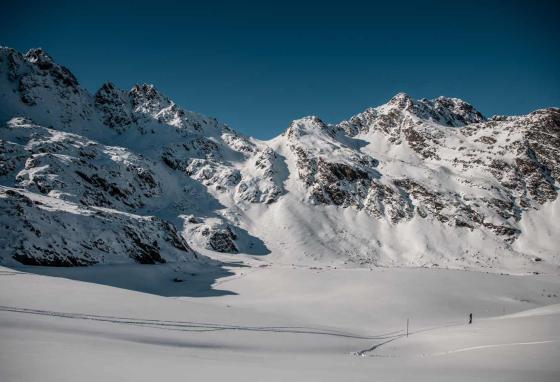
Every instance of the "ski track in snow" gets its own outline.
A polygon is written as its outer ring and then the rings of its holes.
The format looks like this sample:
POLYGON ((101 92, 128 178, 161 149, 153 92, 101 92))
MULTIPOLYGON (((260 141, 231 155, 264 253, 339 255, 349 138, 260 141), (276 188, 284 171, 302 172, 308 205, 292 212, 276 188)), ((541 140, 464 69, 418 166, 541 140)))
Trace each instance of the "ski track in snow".
MULTIPOLYGON (((483 345, 456 349, 440 352, 430 353, 426 353, 415 355, 380 354, 368 354, 366 353, 376 349, 385 344, 394 341, 392 340, 384 342, 365 351, 355 353, 355 354, 363 357, 384 358, 418 358, 431 357, 444 356, 453 354, 487 349, 518 346, 540 345, 552 343, 560 342, 560 339, 551 339, 553 340, 548 340, 524 342, 520 342, 497 344, 483 345)), ((402 337, 400 335, 397 339, 402 337)))
POLYGON ((499 344, 485 345, 463 348, 457 349, 444 352, 435 353, 422 355, 423 356, 436 356, 445 355, 464 352, 479 350, 494 348, 514 346, 537 345, 551 343, 560 342, 560 339, 555 339, 551 340, 547 340, 526 342, 522 342, 499 344))
POLYGON ((167 330, 180 331, 195 331, 199 332, 224 330, 247 331, 298 334, 320 335, 360 339, 378 339, 391 338, 396 332, 391 332, 377 336, 366 336, 330 330, 301 326, 246 326, 199 322, 140 319, 125 317, 108 316, 87 314, 61 312, 6 306, 0 306, 0 311, 72 319, 87 320, 155 328, 167 330))
MULTIPOLYGON (((370 348, 355 352, 354 354, 360 356, 370 356, 368 353, 372 352, 377 349, 386 344, 400 339, 404 337, 404 338, 412 336, 412 335, 421 333, 435 330, 450 327, 454 327, 463 326, 463 324, 452 323, 452 324, 443 325, 409 332, 408 335, 405 333, 394 336, 390 339, 381 343, 376 344, 371 347, 370 348)), ((377 355, 372 355, 373 357, 377 355)))

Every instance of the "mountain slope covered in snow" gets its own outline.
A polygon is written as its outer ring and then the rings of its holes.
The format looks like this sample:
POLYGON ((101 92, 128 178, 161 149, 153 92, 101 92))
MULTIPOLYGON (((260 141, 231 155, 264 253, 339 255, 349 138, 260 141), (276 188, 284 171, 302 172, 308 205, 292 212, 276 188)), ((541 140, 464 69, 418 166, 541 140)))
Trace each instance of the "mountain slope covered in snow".
POLYGON ((94 95, 82 88, 74 75, 39 48, 23 54, 9 48, 0 48, 0 194, 3 244, 0 259, 3 264, 84 265, 99 263, 185 261, 189 263, 208 262, 199 252, 210 255, 215 252, 267 255, 274 262, 446 267, 511 272, 557 272, 560 265, 558 220, 560 216, 558 193, 560 174, 560 109, 541 109, 524 116, 486 118, 471 105, 457 98, 413 99, 402 92, 380 107, 371 108, 339 124, 329 124, 314 116, 293 121, 282 135, 265 142, 241 135, 219 121, 181 108, 151 85, 141 84, 126 92, 107 82, 94 95))

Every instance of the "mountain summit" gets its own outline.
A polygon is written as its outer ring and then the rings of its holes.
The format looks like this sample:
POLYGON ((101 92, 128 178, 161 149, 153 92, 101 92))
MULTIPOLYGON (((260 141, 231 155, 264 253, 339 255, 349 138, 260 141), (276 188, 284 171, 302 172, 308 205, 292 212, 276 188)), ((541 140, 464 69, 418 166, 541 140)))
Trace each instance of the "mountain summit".
POLYGON ((560 266, 558 220, 560 213, 558 194, 560 174, 560 109, 541 109, 524 116, 486 118, 469 103, 456 98, 414 99, 401 92, 383 105, 368 109, 338 124, 329 124, 314 116, 292 121, 284 134, 266 142, 241 135, 216 119, 183 109, 150 84, 135 85, 129 92, 106 82, 94 95, 81 87, 74 75, 39 48, 23 54, 9 48, 0 48, 0 202, 2 214, 0 262, 65 266, 135 262, 151 264, 169 262, 201 267, 212 262, 204 255, 219 252, 265 255, 277 262, 443 267, 508 272, 556 272, 560 266))

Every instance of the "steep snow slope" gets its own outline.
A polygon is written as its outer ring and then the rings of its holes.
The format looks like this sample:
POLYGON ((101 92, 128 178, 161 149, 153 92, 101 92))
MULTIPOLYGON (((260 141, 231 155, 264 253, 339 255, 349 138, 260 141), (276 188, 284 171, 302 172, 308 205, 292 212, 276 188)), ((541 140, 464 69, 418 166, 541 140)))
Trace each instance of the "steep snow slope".
MULTIPOLYGON (((271 261, 290 263, 326 262, 340 265, 347 263, 398 266, 424 266, 477 269, 510 272, 557 272, 560 266, 558 228, 554 221, 560 171, 560 110, 552 108, 537 111, 526 116, 485 118, 472 106, 460 99, 440 97, 434 100, 414 100, 405 94, 398 94, 385 105, 370 109, 336 125, 328 124, 313 116, 293 121, 285 133, 267 143, 242 136, 217 120, 184 110, 151 85, 136 85, 128 92, 106 83, 93 95, 82 88, 69 70, 57 64, 45 51, 37 48, 23 55, 9 48, 0 48, 0 118, 5 124, 0 130, 0 182, 4 186, 55 199, 88 209, 101 207, 138 216, 155 216, 174 224, 193 248, 213 256, 211 251, 268 255, 271 261), (551 243, 534 246, 540 231, 551 243)), ((12 214, 18 203, 6 203, 2 215, 12 214)), ((11 250, 3 253, 4 262, 16 254, 11 250)))

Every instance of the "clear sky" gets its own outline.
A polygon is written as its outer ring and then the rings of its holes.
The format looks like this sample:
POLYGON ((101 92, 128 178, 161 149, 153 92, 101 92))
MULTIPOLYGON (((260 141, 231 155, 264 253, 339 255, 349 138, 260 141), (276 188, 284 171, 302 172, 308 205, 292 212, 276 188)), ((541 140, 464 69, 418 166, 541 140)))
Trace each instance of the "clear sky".
POLYGON ((166 1, 47 1, 3 1, 0 13, 0 44, 25 51, 33 47, 43 47, 60 63, 70 68, 84 86, 93 92, 104 82, 111 81, 126 89, 138 82, 152 83, 184 108, 216 117, 240 132, 260 138, 271 138, 284 130, 292 119, 314 114, 329 122, 337 122, 372 106, 382 104, 397 92, 404 91, 416 98, 431 98, 441 95, 459 97, 474 104, 484 114, 522 114, 541 107, 560 106, 560 1, 429 1, 354 2, 349 0, 312 2, 298 1, 166 1))

